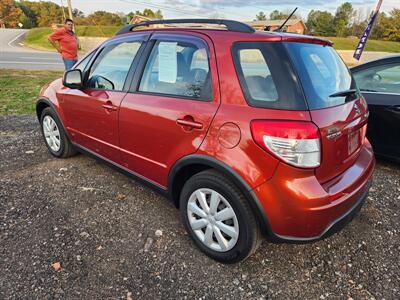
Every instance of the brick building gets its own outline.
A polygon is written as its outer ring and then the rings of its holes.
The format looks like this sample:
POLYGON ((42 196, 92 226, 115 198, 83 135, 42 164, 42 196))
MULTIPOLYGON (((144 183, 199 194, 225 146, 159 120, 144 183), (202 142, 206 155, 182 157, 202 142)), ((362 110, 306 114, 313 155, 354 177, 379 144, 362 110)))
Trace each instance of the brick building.
MULTIPOLYGON (((265 30, 272 31, 278 28, 282 25, 285 20, 266 20, 262 21, 258 21, 246 22, 256 30, 265 30)), ((286 24, 283 29, 283 31, 294 33, 303 34, 305 33, 306 27, 305 23, 300 19, 290 19, 286 24)))

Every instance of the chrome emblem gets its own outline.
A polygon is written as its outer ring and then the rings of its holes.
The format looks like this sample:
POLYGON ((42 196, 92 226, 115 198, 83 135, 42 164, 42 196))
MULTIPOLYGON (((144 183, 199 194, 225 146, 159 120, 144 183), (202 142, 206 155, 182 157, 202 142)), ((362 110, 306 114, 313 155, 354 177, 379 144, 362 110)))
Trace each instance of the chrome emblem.
POLYGON ((361 111, 357 104, 355 102, 354 106, 354 110, 355 110, 357 115, 361 113, 361 111))
POLYGON ((337 138, 341 136, 342 134, 341 130, 337 127, 330 127, 332 128, 328 128, 327 131, 326 137, 330 140, 336 139, 337 138))

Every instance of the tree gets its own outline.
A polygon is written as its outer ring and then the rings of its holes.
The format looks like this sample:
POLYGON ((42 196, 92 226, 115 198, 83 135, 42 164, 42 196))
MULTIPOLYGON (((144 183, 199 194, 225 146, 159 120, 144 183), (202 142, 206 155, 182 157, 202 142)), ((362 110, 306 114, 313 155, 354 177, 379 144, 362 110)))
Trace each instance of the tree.
POLYGON ((335 16, 333 21, 336 29, 336 36, 346 36, 349 34, 349 30, 351 21, 354 16, 354 10, 351 3, 347 2, 346 2, 337 8, 335 16))
POLYGON ((23 11, 18 7, 16 6, 15 1, 11 0, 2 0, 2 4, 0 6, 0 19, 5 26, 8 27, 17 27, 19 20, 23 15, 23 11))
POLYGON ((267 19, 265 13, 261 11, 256 15, 256 20, 261 21, 263 21, 267 19))
POLYGON ((31 15, 27 15, 32 21, 32 15, 36 16, 34 22, 35 26, 43 27, 47 27, 54 23, 63 23, 63 15, 61 6, 58 5, 52 2, 46 1, 35 2, 27 1, 20 1, 21 7, 24 7, 31 12, 31 15))
POLYGON ((88 22, 92 25, 118 25, 118 26, 122 25, 122 21, 120 17, 117 14, 104 11, 95 11, 94 13, 90 14, 87 18, 88 22))
POLYGON ((333 22, 334 18, 332 14, 331 13, 327 11, 311 10, 308 16, 306 24, 307 29, 310 34, 324 36, 331 36, 335 34, 335 30, 333 22))
POLYGON ((81 18, 85 17, 83 12, 76 8, 75 7, 72 11, 72 14, 74 18, 79 18, 77 17, 81 18))
POLYGON ((286 19, 289 15, 290 14, 286 14, 279 11, 277 10, 273 10, 275 11, 271 12, 270 16, 270 20, 275 20, 286 19))
POLYGON ((143 16, 146 17, 153 19, 163 19, 163 16, 161 10, 154 11, 148 8, 145 8, 142 12, 138 10, 134 11, 136 12, 131 12, 127 15, 131 18, 132 18, 137 15, 143 16))
POLYGON ((400 42, 400 9, 396 8, 394 8, 389 14, 389 18, 383 18, 382 21, 382 33, 383 39, 387 40, 400 42))

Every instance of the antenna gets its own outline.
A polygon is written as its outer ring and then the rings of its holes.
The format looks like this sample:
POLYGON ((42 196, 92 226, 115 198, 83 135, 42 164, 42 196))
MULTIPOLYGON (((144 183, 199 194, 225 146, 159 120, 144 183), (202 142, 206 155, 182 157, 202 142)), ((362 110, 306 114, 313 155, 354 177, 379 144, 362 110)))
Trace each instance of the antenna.
POLYGON ((274 30, 276 32, 281 32, 283 27, 284 27, 289 20, 297 10, 298 8, 297 6, 293 11, 287 18, 280 27, 274 30))

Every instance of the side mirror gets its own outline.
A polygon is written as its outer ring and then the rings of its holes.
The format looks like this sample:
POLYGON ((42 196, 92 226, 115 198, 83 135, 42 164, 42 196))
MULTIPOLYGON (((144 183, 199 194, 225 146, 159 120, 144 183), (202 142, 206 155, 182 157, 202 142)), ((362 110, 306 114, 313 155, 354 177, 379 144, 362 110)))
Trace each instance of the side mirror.
POLYGON ((70 70, 64 73, 63 81, 63 85, 72 89, 81 89, 83 86, 82 78, 82 74, 81 70, 77 69, 72 69, 74 70, 70 70))

